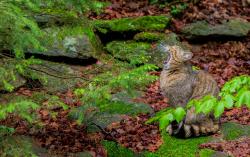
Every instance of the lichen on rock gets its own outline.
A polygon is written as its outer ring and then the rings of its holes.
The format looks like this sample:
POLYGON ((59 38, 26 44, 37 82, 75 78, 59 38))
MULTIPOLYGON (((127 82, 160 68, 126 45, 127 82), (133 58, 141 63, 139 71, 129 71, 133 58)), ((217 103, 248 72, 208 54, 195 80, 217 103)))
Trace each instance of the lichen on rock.
POLYGON ((45 35, 44 39, 41 39, 41 44, 45 47, 45 51, 28 50, 28 53, 35 55, 33 54, 44 55, 50 57, 64 57, 82 59, 87 59, 97 55, 100 54, 102 47, 100 42, 98 38, 94 33, 91 27, 87 25, 83 26, 79 25, 80 26, 76 26, 72 27, 68 26, 49 28, 44 29, 45 35))

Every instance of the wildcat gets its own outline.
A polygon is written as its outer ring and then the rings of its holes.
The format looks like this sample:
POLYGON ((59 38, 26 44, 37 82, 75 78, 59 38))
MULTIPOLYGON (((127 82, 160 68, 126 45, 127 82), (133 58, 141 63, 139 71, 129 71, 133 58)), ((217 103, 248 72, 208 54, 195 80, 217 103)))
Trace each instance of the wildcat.
MULTIPOLYGON (((192 70, 192 66, 189 62, 193 55, 191 51, 183 46, 179 46, 175 45, 171 46, 162 44, 161 49, 167 53, 167 58, 164 63, 163 69, 160 76, 160 87, 163 95, 169 99, 169 104, 175 107, 182 106, 180 107, 185 107, 189 101, 189 100, 202 98, 203 96, 210 95, 217 97, 219 93, 219 89, 216 82, 211 75, 206 72, 201 70, 197 71, 192 70)), ((168 126, 167 131, 172 135, 178 135, 186 137, 204 135, 215 133, 219 131, 219 120, 214 118, 212 114, 208 115, 202 114, 196 114, 194 108, 190 108, 187 112, 185 119, 180 123, 178 124, 175 122, 168 126)))

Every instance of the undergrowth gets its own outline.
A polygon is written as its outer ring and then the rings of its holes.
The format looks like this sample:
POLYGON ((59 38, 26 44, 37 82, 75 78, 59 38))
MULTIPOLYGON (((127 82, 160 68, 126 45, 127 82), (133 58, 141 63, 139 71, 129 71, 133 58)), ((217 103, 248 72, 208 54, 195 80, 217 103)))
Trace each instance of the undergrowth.
POLYGON ((189 102, 186 107, 187 108, 178 107, 175 109, 172 108, 168 108, 157 113, 156 112, 156 116, 148 120, 147 123, 151 123, 157 121, 159 121, 160 130, 164 130, 170 123, 174 121, 181 122, 185 116, 186 115, 186 111, 192 107, 195 107, 195 111, 197 114, 200 113, 208 114, 212 112, 216 118, 219 118, 223 113, 225 109, 230 109, 234 107, 241 107, 245 104, 249 109, 250 107, 250 77, 246 75, 242 75, 234 78, 226 83, 221 90, 219 94, 220 98, 218 99, 213 96, 207 95, 200 99, 194 99, 190 101, 189 102))
MULTIPOLYGON (((102 9, 106 4, 102 2, 89 0, 82 0, 78 1, 72 0, 59 0, 55 1, 43 0, 1 0, 0 3, 0 58, 0 85, 1 91, 10 92, 14 91, 16 81, 21 74, 25 76, 27 68, 34 64, 41 64, 39 60, 32 58, 26 59, 25 54, 28 49, 33 49, 37 51, 47 51, 41 41, 45 35, 44 31, 39 26, 32 14, 35 13, 43 13, 44 10, 51 10, 49 9, 59 10, 63 12, 70 12, 78 18, 89 11, 97 12, 97 14, 101 13, 102 9)), ((41 106, 29 100, 24 99, 17 102, 11 102, 7 104, 0 104, 0 120, 2 121, 11 116, 16 116, 31 123, 29 124, 37 123, 37 119, 34 113, 41 106)), ((20 145, 19 141, 11 140, 11 138, 15 132, 15 129, 2 125, 0 127, 0 152, 1 156, 36 156, 30 149, 29 145, 25 143, 20 145)), ((49 101, 53 104, 58 103, 58 98, 54 97, 49 101)), ((60 107, 67 108, 64 104, 59 104, 60 107)), ((29 79, 38 79, 32 77, 29 79)))

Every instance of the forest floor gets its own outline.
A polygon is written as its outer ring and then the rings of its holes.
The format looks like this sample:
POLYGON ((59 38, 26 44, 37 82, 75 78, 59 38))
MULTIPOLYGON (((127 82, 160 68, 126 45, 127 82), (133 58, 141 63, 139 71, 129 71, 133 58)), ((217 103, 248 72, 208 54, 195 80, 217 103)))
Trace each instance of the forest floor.
MULTIPOLYGON (((69 152, 74 153, 88 150, 92 156, 105 157, 108 152, 101 141, 105 140, 117 142, 122 146, 130 149, 137 153, 142 152, 156 152, 162 145, 166 139, 162 137, 157 124, 146 125, 145 121, 149 119, 150 114, 143 114, 135 116, 124 116, 122 121, 118 123, 113 123, 100 132, 88 134, 82 130, 86 130, 83 126, 79 126, 75 121, 72 121, 67 118, 68 111, 58 108, 53 110, 59 114, 55 118, 51 118, 47 110, 43 109, 39 111, 40 116, 43 123, 43 128, 38 131, 29 128, 27 123, 15 117, 10 117, 2 123, 14 126, 18 135, 28 135, 33 137, 38 145, 51 151, 66 155, 69 152)), ((192 60, 192 64, 211 73, 221 88, 228 81, 235 76, 244 75, 250 75, 250 34, 247 37, 243 39, 219 41, 202 41, 198 43, 190 42, 194 56, 192 60)), ((231 2, 215 0, 201 0, 199 4, 189 5, 183 14, 173 19, 170 30, 178 34, 181 27, 194 21, 201 20, 206 20, 212 24, 220 23, 221 20, 226 20, 235 17, 240 17, 250 22, 250 8, 243 7, 241 0, 236 0, 231 2)), ((149 15, 167 15, 170 11, 170 7, 163 7, 161 8, 156 5, 150 5, 147 0, 140 0, 136 1, 128 0, 111 0, 112 5, 107 7, 102 14, 98 15, 92 13, 88 14, 90 19, 103 19, 107 20, 116 18, 133 17, 149 15)), ((217 151, 224 152, 237 157, 245 157, 250 156, 250 141, 249 137, 244 137, 239 139, 210 142, 203 141, 199 143, 199 148, 207 148, 217 151)), ((160 92, 159 81, 157 81, 147 87, 142 96, 133 100, 136 102, 141 102, 150 105, 154 111, 158 111, 169 106, 167 99, 162 96, 160 92)), ((233 109, 225 111, 221 119, 222 125, 229 122, 233 122, 245 126, 250 126, 250 110, 244 107, 237 109, 233 109)), ((57 94, 66 104, 73 107, 79 105, 78 101, 73 101, 75 97, 72 91, 57 94)), ((30 96, 35 92, 41 89, 20 88, 14 95, 21 95, 30 96)), ((151 74, 159 76, 160 72, 155 72, 151 74)), ((211 137, 221 137, 219 133, 211 137)), ((88 68, 95 68, 90 65, 88 68)), ((181 40, 186 40, 180 36, 181 40)))

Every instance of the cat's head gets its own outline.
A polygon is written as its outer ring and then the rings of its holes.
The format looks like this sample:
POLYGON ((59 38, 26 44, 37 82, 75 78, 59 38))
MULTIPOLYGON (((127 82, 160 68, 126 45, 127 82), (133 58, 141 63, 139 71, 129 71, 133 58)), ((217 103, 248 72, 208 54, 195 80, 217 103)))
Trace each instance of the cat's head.
POLYGON ((175 45, 171 46, 164 44, 166 45, 161 45, 161 50, 165 52, 166 54, 167 52, 167 57, 165 61, 164 62, 164 67, 167 66, 180 64, 185 62, 191 59, 193 55, 193 53, 189 50, 190 49, 184 48, 180 46, 175 45))

